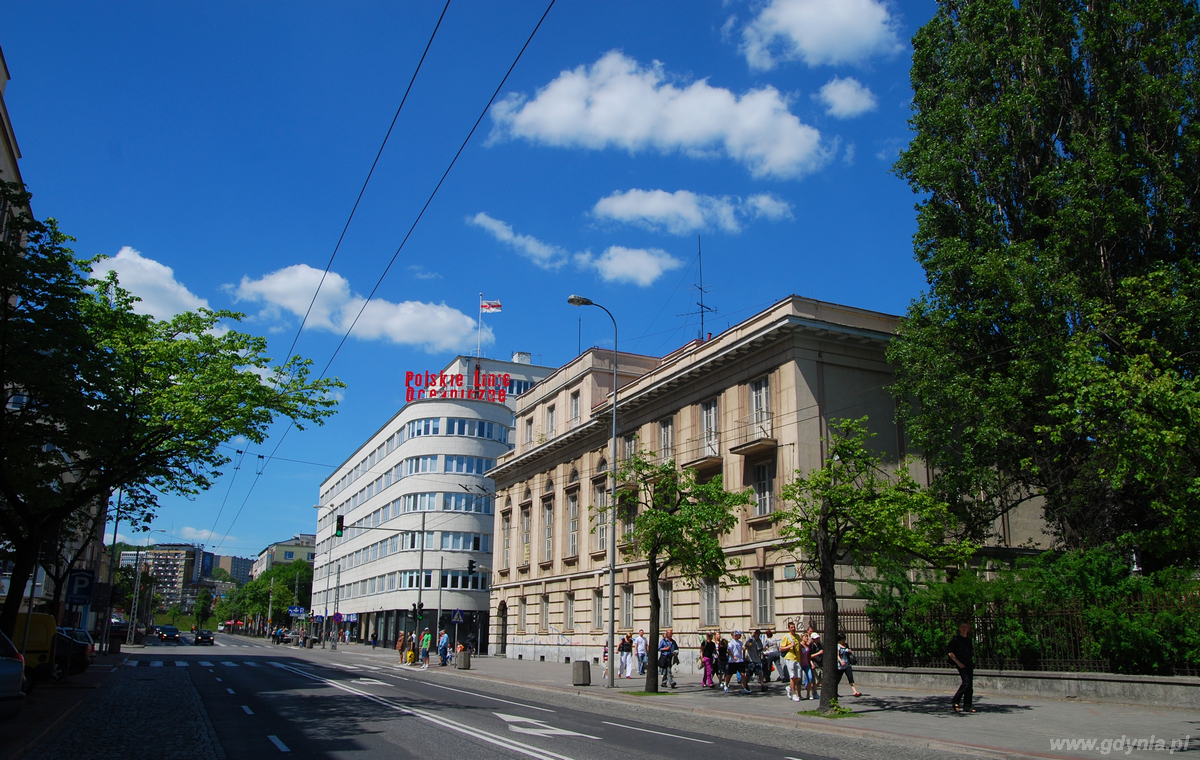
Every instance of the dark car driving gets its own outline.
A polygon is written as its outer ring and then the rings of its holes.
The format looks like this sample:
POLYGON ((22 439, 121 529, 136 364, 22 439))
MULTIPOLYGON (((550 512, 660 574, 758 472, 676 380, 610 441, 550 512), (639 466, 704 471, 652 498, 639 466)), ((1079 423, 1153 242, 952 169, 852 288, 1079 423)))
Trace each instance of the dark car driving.
POLYGON ((206 644, 211 645, 215 644, 212 630, 202 629, 196 632, 194 643, 196 645, 206 644))
POLYGON ((176 626, 167 626, 162 626, 159 633, 160 641, 164 642, 169 641, 180 642, 180 635, 179 630, 176 626))

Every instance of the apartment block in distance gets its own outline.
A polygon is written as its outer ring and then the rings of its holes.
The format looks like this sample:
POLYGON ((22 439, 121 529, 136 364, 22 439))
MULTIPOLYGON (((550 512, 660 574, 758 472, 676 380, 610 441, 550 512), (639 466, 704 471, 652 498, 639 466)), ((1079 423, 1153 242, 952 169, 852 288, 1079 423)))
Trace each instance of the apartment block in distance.
MULTIPOLYGON (((868 417, 873 447, 895 463, 908 454, 888 386, 893 376, 884 351, 899 321, 895 316, 791 296, 707 341, 696 340, 662 359, 620 355, 620 368, 636 375, 619 381, 619 458, 638 450, 694 470, 701 479, 722 475, 727 490, 752 490, 753 501, 724 540, 727 556, 740 562, 749 585, 727 587, 711 579, 668 577, 661 584, 662 627, 673 627, 681 644, 681 663, 690 667, 703 633, 802 623, 821 609, 816 583, 791 549, 783 547, 775 518, 781 484, 821 466, 831 424, 840 419, 868 417)), ((611 352, 591 348, 520 398, 516 413, 517 447, 499 459, 492 473, 497 493, 495 577, 491 597, 493 654, 549 661, 599 658, 606 637, 609 549, 606 509, 610 501, 611 352)), ((619 633, 649 628, 649 596, 644 564, 634 555, 625 539, 635 515, 618 514, 616 617, 619 633)), ((1041 535, 1035 507, 1030 514, 1013 514, 997 540, 1014 547, 1041 535)), ((852 597, 854 590, 843 567, 841 596, 852 597)), ((924 482, 924 467, 914 467, 913 475, 924 482)), ((862 607, 848 597, 847 608, 862 607)))
POLYGON ((254 562, 250 571, 250 578, 257 578, 268 570, 277 565, 289 564, 297 560, 303 560, 312 565, 315 559, 315 548, 316 538, 315 534, 296 534, 290 539, 273 543, 262 550, 254 562))
POLYGON ((216 556, 215 562, 215 566, 223 569, 230 574, 233 579, 239 583, 244 584, 250 580, 255 560, 248 558, 236 557, 225 555, 216 556))

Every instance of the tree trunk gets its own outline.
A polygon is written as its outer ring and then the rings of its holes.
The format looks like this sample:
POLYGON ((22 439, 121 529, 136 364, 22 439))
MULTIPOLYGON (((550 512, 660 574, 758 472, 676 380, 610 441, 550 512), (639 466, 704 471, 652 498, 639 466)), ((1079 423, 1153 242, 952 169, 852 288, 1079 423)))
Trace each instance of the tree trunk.
POLYGON ((26 585, 29 581, 36 565, 39 542, 29 541, 19 546, 13 556, 13 568, 10 580, 9 589, 3 605, 3 609, 0 613, 0 631, 12 640, 17 619, 25 592, 26 585))
POLYGON ((819 708, 820 712, 827 713, 838 698, 837 639, 839 625, 836 580, 836 564, 837 554, 833 546, 828 526, 830 506, 826 503, 822 508, 821 515, 818 521, 819 586, 824 616, 821 647, 824 653, 821 660, 822 676, 819 708))
POLYGON ((647 563, 647 576, 649 587, 650 610, 647 649, 647 658, 645 690, 656 694, 659 690, 658 671, 658 644, 660 633, 660 620, 661 602, 659 594, 658 582, 660 571, 655 556, 649 556, 647 563))

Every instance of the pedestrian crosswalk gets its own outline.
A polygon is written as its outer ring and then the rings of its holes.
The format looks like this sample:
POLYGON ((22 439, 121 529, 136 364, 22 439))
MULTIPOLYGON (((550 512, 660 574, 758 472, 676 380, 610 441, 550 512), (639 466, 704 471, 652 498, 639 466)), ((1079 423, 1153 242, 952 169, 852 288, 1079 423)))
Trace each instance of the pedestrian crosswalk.
MULTIPOLYGON (((266 665, 281 669, 310 668, 314 665, 292 661, 283 662, 268 660, 221 661, 216 663, 205 660, 177 660, 169 661, 161 660, 129 659, 123 664, 128 667, 162 667, 166 666, 189 667, 194 664, 199 667, 212 668, 219 666, 230 668, 237 668, 243 666, 254 668, 260 668, 266 665)), ((364 669, 379 671, 384 668, 368 665, 353 665, 338 663, 327 665, 321 665, 317 667, 337 668, 350 671, 356 671, 364 669)))

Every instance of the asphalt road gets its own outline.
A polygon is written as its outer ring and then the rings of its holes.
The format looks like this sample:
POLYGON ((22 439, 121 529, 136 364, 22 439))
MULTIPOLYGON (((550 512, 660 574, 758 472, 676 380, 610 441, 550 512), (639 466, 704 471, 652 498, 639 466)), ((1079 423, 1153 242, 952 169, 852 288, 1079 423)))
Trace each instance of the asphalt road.
POLYGON ((128 668, 186 668, 229 760, 262 760, 273 757, 322 758, 468 757, 603 760, 622 758, 678 758, 688 760, 719 755, 746 760, 793 758, 825 760, 827 756, 783 751, 700 731, 631 720, 627 717, 599 714, 545 701, 547 697, 515 699, 509 695, 436 682, 407 674, 398 666, 379 666, 320 650, 306 651, 218 633, 215 646, 194 646, 189 632, 180 644, 159 644, 130 657, 128 668))

